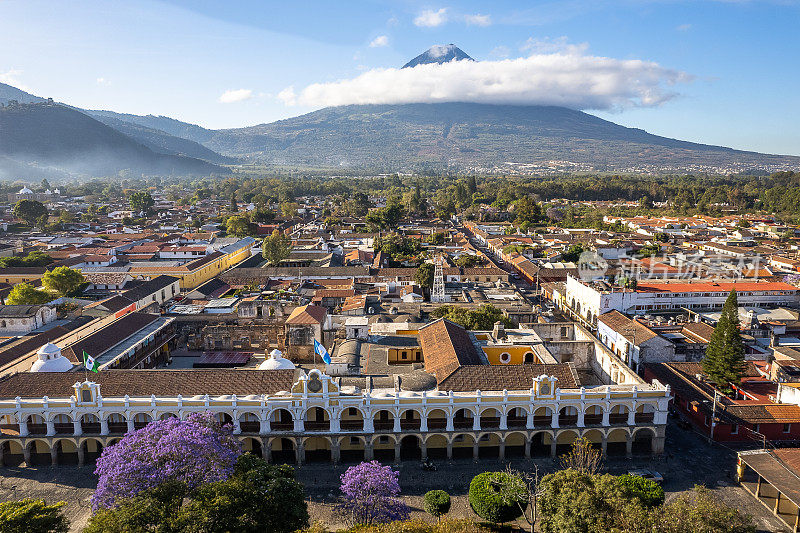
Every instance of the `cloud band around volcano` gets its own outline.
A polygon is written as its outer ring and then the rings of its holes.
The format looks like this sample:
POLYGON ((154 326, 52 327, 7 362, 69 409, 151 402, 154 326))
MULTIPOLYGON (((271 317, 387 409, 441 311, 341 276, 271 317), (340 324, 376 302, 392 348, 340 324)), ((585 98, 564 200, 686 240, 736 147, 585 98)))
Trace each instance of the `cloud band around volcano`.
POLYGON ((535 54, 528 57, 495 61, 455 61, 443 64, 425 64, 403 69, 372 69, 354 78, 309 85, 297 92, 290 86, 277 95, 286 104, 318 107, 357 104, 384 104, 462 102, 525 105, 554 105, 586 110, 605 110, 657 106, 677 95, 674 85, 690 81, 692 76, 684 72, 664 67, 654 62, 639 60, 623 60, 587 55, 575 50, 571 52, 535 54))

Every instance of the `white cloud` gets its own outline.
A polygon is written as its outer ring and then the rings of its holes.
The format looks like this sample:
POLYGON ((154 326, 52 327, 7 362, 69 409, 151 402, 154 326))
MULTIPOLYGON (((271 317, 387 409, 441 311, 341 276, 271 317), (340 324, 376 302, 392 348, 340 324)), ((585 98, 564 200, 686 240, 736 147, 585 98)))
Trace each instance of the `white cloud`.
POLYGON ((464 18, 465 22, 469 25, 483 26, 484 27, 491 25, 491 19, 490 15, 475 14, 471 15, 465 15, 464 18))
POLYGON ((554 39, 547 38, 537 39, 532 37, 527 39, 520 48, 520 51, 532 54, 541 54, 564 53, 570 55, 583 55, 588 49, 588 43, 581 43, 575 44, 569 43, 565 35, 554 39))
POLYGON ((447 20, 447 8, 442 8, 435 11, 430 9, 422 11, 414 20, 414 24, 419 27, 437 27, 443 25, 447 20))
POLYGON ((227 90, 219 97, 218 101, 221 103, 234 103, 244 101, 253 98, 253 91, 249 89, 237 89, 235 90, 227 90))
POLYGON ((380 35, 374 39, 369 43, 369 47, 373 48, 382 47, 388 46, 388 36, 384 35, 380 35))
POLYGON ((110 81, 103 77, 99 77, 95 80, 98 85, 105 86, 111 85, 111 83, 110 81))
POLYGON ((587 55, 583 46, 572 46, 560 51, 532 54, 528 57, 490 61, 456 61, 443 64, 426 64, 404 69, 372 69, 353 78, 332 82, 312 84, 296 92, 292 86, 277 95, 285 104, 317 107, 356 104, 381 104, 459 102, 531 105, 556 105, 579 109, 603 110, 656 106, 676 96, 672 88, 675 84, 690 81, 693 77, 685 73, 664 67, 654 62, 638 60, 625 60, 587 55))
POLYGON ((677 26, 676 29, 677 31, 684 32, 688 31, 692 28, 692 24, 687 23, 677 26))
POLYGON ((26 85, 22 83, 19 77, 22 73, 22 70, 12 69, 4 72, 0 72, 0 83, 4 83, 24 91, 29 92, 30 90, 26 85))

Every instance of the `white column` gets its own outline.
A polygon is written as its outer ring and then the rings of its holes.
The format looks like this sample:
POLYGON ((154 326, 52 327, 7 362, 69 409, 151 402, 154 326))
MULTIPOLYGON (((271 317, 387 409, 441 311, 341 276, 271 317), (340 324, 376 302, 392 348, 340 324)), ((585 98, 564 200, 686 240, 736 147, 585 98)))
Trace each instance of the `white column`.
POLYGON ((552 418, 551 425, 554 428, 559 428, 559 413, 558 409, 554 409, 552 414, 552 418))
POLYGON ((507 422, 507 412, 505 411, 501 411, 500 416, 499 429, 504 430, 508 429, 507 422))
POLYGON ((527 414, 526 423, 526 428, 529 429, 533 429, 534 427, 534 421, 533 408, 531 408, 527 414))
POLYGON ((46 432, 47 436, 50 436, 55 435, 55 429, 53 420, 47 420, 46 423, 46 432))
POLYGON ((580 427, 585 427, 585 412, 583 406, 584 405, 582 405, 578 407, 578 413, 577 426, 580 427))
POLYGON ((106 418, 101 418, 100 424, 101 430, 101 435, 108 435, 109 433, 108 422, 106 418))
POLYGON ((74 435, 78 436, 82 435, 82 429, 80 419, 81 418, 77 418, 77 419, 73 421, 73 431, 74 435))
POLYGON ((630 409, 628 415, 628 425, 631 426, 635 425, 635 409, 630 409))

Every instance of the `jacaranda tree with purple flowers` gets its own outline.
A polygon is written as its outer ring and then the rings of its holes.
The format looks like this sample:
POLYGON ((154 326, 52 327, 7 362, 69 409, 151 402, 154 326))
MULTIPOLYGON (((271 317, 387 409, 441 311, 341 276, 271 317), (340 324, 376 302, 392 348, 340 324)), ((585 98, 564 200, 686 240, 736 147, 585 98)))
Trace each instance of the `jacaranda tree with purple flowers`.
POLYGON ((106 448, 98 460, 95 472, 99 477, 97 488, 92 499, 93 509, 112 508, 122 499, 129 498, 142 491, 156 487, 168 481, 181 483, 188 492, 205 483, 225 480, 233 474, 235 462, 242 453, 239 443, 232 437, 232 427, 222 425, 209 413, 193 413, 185 420, 170 418, 152 422, 143 428, 127 434, 117 443, 106 448))
POLYGON ((359 463, 349 468, 341 477, 341 489, 343 496, 338 509, 348 521, 355 525, 368 525, 409 519, 410 513, 408 506, 396 497, 400 494, 399 472, 393 470, 388 466, 384 466, 376 461, 359 463))

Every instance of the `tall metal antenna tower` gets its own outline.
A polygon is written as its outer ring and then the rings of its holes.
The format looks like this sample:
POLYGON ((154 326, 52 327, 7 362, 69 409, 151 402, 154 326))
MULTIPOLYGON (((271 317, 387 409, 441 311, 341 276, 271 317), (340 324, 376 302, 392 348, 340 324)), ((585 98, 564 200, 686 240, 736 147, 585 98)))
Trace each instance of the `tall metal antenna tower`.
POLYGON ((442 264, 443 261, 440 255, 435 258, 435 268, 433 284, 431 295, 431 302, 440 303, 449 301, 445 293, 442 264))

